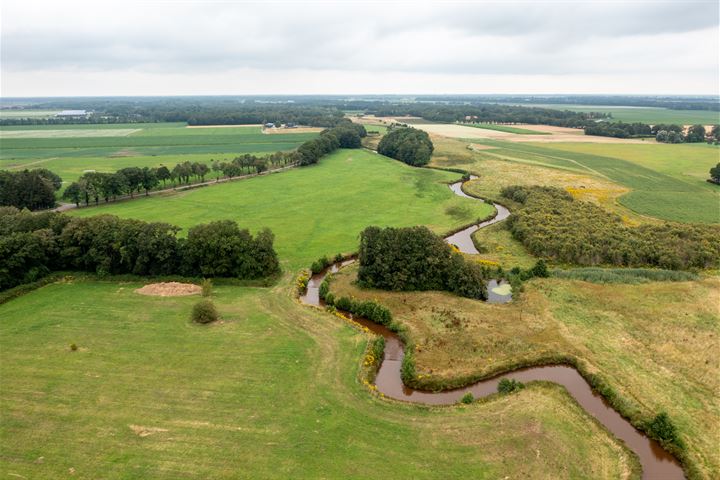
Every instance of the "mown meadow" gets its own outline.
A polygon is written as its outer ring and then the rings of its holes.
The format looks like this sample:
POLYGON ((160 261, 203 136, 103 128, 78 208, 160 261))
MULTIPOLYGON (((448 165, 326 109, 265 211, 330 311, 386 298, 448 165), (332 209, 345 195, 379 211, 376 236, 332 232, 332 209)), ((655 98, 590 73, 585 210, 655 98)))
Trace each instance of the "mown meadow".
POLYGON ((143 284, 75 279, 50 285, 0 306, 0 341, 2 384, 0 438, 3 473, 18 478, 137 478, 141 477, 206 478, 447 478, 627 478, 636 463, 634 457, 588 417, 560 387, 535 383, 517 394, 494 397, 483 403, 460 407, 428 408, 392 403, 374 397, 357 378, 368 336, 318 310, 298 306, 285 287, 269 289, 216 285, 213 296, 222 320, 212 325, 193 325, 188 318, 196 297, 163 298, 142 296, 133 291, 143 284))
POLYGON ((255 231, 268 226, 276 236, 275 245, 281 260, 291 269, 306 267, 320 256, 353 251, 357 248, 357 235, 367 225, 390 226, 426 225, 440 234, 489 215, 494 211, 492 206, 454 195, 446 184, 460 177, 455 173, 410 167, 400 162, 363 150, 341 150, 321 159, 317 165, 222 185, 72 211, 72 215, 88 216, 106 213, 149 221, 168 221, 185 228, 217 219, 231 219, 255 231))

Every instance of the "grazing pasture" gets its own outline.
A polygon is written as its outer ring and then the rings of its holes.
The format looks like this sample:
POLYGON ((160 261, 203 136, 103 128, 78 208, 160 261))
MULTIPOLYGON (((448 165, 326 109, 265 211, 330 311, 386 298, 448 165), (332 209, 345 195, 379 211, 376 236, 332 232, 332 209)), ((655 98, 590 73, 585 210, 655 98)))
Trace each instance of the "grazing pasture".
POLYGON ((708 125, 720 123, 720 112, 704 110, 678 110, 656 107, 607 106, 597 105, 577 105, 555 104, 547 104, 543 105, 529 105, 531 106, 573 111, 607 113, 612 115, 612 121, 620 121, 628 123, 638 122, 652 124, 678 124, 682 125, 699 124, 708 125))
POLYGON ((231 219, 256 231, 268 226, 276 235, 276 248, 281 259, 289 263, 290 268, 305 267, 321 256, 353 251, 357 248, 357 235, 367 225, 390 226, 427 225, 436 232, 441 233, 487 216, 494 211, 492 206, 454 195, 446 184, 458 178, 459 174, 412 167, 365 150, 341 150, 321 159, 317 165, 295 169, 281 173, 179 193, 157 196, 121 203, 72 211, 73 215, 87 216, 107 213, 150 221, 168 221, 185 228, 212 220, 231 219))
POLYGON ((567 479, 578 478, 628 478, 636 458, 598 426, 560 387, 535 383, 517 394, 497 396, 480 403, 460 407, 428 408, 393 403, 375 398, 357 378, 368 337, 332 316, 294 303, 285 288, 265 289, 215 285, 213 298, 222 320, 210 325, 191 324, 190 313, 199 296, 151 297, 133 292, 143 284, 76 280, 53 284, 0 306, 0 404, 3 413, 0 434, 2 472, 13 478, 53 478, 237 478, 239 472, 249 478, 397 478, 442 479, 450 477, 567 479))

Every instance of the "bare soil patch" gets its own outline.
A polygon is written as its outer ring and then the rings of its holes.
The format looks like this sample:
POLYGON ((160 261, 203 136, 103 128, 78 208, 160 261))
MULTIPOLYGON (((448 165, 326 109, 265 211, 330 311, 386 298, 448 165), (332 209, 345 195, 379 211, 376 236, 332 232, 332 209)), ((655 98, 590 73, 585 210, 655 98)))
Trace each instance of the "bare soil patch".
POLYGON ((138 425, 129 425, 129 428, 137 435, 141 437, 146 437, 156 433, 167 432, 167 429, 152 427, 146 427, 138 425))
POLYGON ((135 290, 135 292, 142 295, 167 297, 174 296, 187 296, 201 293, 202 289, 199 285, 176 282, 162 282, 160 283, 149 284, 135 290))

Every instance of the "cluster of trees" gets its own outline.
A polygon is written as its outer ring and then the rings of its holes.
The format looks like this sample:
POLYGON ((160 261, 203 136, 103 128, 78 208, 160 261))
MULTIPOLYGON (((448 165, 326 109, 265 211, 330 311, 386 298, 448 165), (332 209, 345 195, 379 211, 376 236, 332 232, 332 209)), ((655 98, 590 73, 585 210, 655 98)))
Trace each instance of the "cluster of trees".
POLYGON ((310 165, 316 163, 323 156, 330 153, 339 148, 361 148, 361 139, 368 135, 363 125, 353 123, 348 120, 345 120, 334 127, 323 131, 317 138, 308 141, 299 146, 296 152, 299 163, 302 166, 310 165))
POLYGON ((560 262, 587 266, 604 264, 622 266, 645 267, 657 267, 675 270, 694 268, 717 268, 720 264, 720 227, 709 225, 679 224, 643 225, 636 227, 627 227, 619 217, 591 203, 574 200, 565 190, 548 187, 511 186, 503 189, 501 195, 522 204, 522 208, 513 213, 508 220, 508 227, 514 236, 534 255, 560 262))
POLYGON ((716 166, 711 168, 709 174, 710 172, 710 177, 709 182, 714 183, 720 185, 720 164, 719 162, 716 166))
POLYGON ((261 231, 254 237, 245 229, 241 230, 234 221, 222 221, 196 226, 189 230, 187 239, 176 238, 180 228, 166 223, 155 222, 151 223, 108 215, 103 215, 85 218, 74 218, 55 212, 32 213, 11 207, 1 207, 0 212, 0 290, 36 280, 53 271, 72 270, 87 271, 99 274, 175 275, 255 279, 279 273, 279 262, 273 247, 273 234, 268 230, 261 231))
POLYGON ((428 134, 424 131, 410 127, 395 127, 390 130, 382 139, 379 143, 378 148, 378 153, 402 161, 407 164, 414 166, 424 166, 429 162, 434 148, 433 144, 428 134))
POLYGON ((366 228, 360 236, 358 283, 365 287, 396 291, 441 290, 449 291, 462 296, 477 299, 487 299, 486 281, 490 276, 490 271, 474 263, 466 262, 462 255, 453 251, 449 245, 440 237, 434 234, 427 227, 387 228, 383 229, 372 226, 366 228))
MULTIPOLYGON (((707 140, 706 131, 704 125, 693 125, 685 132, 683 126, 672 124, 663 124, 651 125, 638 122, 634 123, 612 122, 599 122, 586 126, 584 130, 586 135, 606 136, 620 138, 645 137, 654 136, 658 142, 667 143, 699 143, 707 140)), ((717 142, 720 138, 720 127, 714 126, 710 136, 717 142)))
POLYGON ((598 118, 606 118, 604 114, 564 111, 552 109, 511 105, 485 104, 414 103, 381 103, 368 105, 367 111, 377 116, 417 116, 431 121, 452 123, 459 122, 474 122, 512 124, 543 124, 570 127, 583 127, 594 122, 598 118))
POLYGON ((256 124, 272 123, 281 124, 291 123, 321 127, 332 127, 343 121, 344 113, 339 106, 317 101, 307 100, 303 102, 267 100, 257 98, 199 97, 172 98, 168 97, 126 98, 60 99, 34 104, 33 108, 48 110, 81 109, 93 112, 86 117, 76 118, 5 118, 0 120, 0 125, 112 124, 118 123, 171 122, 186 122, 191 125, 256 124))
POLYGON ((0 170, 0 206, 12 206, 21 209, 26 208, 30 210, 47 209, 55 207, 55 192, 61 188, 62 180, 58 175, 46 169, 38 169, 18 171, 12 171, 0 170))

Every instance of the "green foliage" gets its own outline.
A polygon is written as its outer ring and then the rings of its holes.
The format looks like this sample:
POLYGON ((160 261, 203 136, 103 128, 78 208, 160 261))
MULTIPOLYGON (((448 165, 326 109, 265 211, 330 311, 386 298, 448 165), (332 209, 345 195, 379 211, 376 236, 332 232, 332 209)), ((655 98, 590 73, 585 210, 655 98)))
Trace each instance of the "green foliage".
POLYGON ((551 275, 558 278, 587 281, 588 282, 604 284, 612 283, 627 284, 636 284, 659 281, 690 281, 699 279, 698 275, 690 272, 659 269, 627 268, 605 268, 588 267, 584 268, 579 268, 563 270, 554 270, 551 275))
POLYGON ((519 241, 535 256, 549 258, 558 262, 582 265, 597 265, 606 264, 622 266, 657 267, 675 270, 695 268, 708 268, 720 265, 720 243, 716 242, 720 234, 720 226, 681 224, 643 225, 636 227, 627 227, 620 218, 591 203, 574 200, 563 190, 546 187, 513 187, 502 189, 502 195, 523 205, 508 220, 508 226, 514 237, 519 241))
POLYGON ((368 227, 362 232, 359 253, 358 283, 366 287, 397 291, 434 290, 446 290, 468 298, 487 299, 486 281, 490 273, 475 263, 466 262, 460 254, 453 252, 450 246, 441 238, 425 227, 389 228, 368 227))
POLYGON ((386 326, 390 326, 392 322, 392 315, 389 309, 378 303, 373 301, 358 301, 347 297, 333 298, 332 304, 328 299, 331 294, 325 290, 326 294, 324 298, 327 304, 332 305, 338 310, 350 313, 357 316, 364 318, 378 324, 386 326))
POLYGON ((191 318, 193 322, 203 324, 211 323, 218 319, 218 313, 213 303, 210 300, 204 299, 199 301, 193 306, 191 318))
POLYGON ((710 179, 713 183, 720 184, 720 163, 718 163, 718 164, 710 169, 710 179))
POLYGON ((467 393, 461 397, 460 402, 464 404, 469 404, 473 403, 475 399, 472 393, 470 392, 467 393))
POLYGON ((616 123, 608 122, 599 122, 586 126, 584 130, 586 135, 606 136, 608 137, 625 138, 649 136, 652 135, 651 126, 647 124, 637 122, 635 123, 626 123, 620 122, 616 123))
POLYGON ((71 218, 59 213, 49 212, 35 215, 12 208, 0 208, 0 290, 37 280, 52 271, 63 270, 82 270, 104 275, 131 274, 144 276, 170 275, 180 273, 190 276, 220 276, 253 279, 274 275, 279 272, 279 263, 273 247, 273 234, 268 230, 263 230, 253 238, 247 230, 240 230, 235 222, 227 221, 195 226, 191 229, 187 240, 178 241, 176 236, 180 228, 164 223, 150 223, 107 215, 83 218, 71 218))
POLYGON ((312 274, 317 274, 321 272, 334 263, 324 255, 320 258, 312 263, 310 267, 312 274))
POLYGON ((508 394, 521 390, 526 386, 522 382, 512 379, 502 378, 498 384, 498 392, 502 394, 508 394))
POLYGON ((664 446, 669 446, 671 445, 682 449, 684 446, 676 427, 672 422, 666 412, 661 412, 645 425, 648 435, 657 440, 664 446))
POLYGON ((393 129, 383 137, 378 146, 377 151, 381 154, 402 161, 407 164, 414 166, 425 166, 430 160, 434 147, 428 134, 424 131, 412 128, 401 127, 393 129))
POLYGON ((213 289, 213 285, 212 280, 208 278, 204 278, 201 282, 202 296, 205 297, 210 297, 212 294, 213 289))
POLYGON ((73 351, 73 352, 78 350, 78 346, 74 343, 71 343, 70 346, 70 350, 73 351))
POLYGON ((0 206, 11 206, 21 209, 26 208, 30 210, 47 209, 55 206, 55 191, 59 189, 62 184, 60 177, 44 168, 34 170, 25 170, 16 172, 0 170, 0 206))
POLYGON ((332 128, 323 131, 320 136, 304 143, 298 148, 297 153, 300 165, 309 165, 317 163, 321 157, 330 153, 339 148, 361 148, 361 138, 366 136, 367 134, 363 126, 354 124, 347 120, 332 128))

